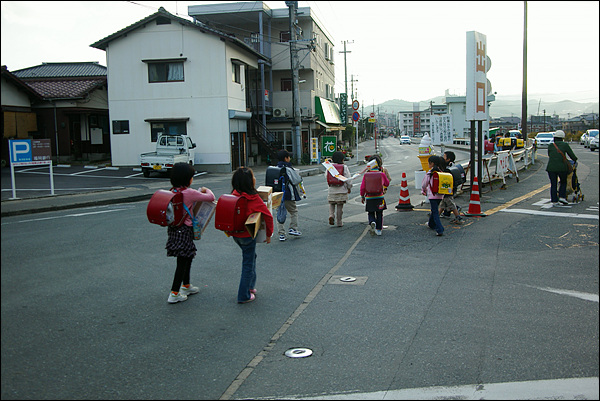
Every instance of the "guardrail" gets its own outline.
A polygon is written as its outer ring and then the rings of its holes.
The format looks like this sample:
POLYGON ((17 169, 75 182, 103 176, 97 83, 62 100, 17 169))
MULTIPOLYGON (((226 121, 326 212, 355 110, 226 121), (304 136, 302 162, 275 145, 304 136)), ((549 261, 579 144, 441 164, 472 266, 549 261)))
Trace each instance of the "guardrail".
MULTIPOLYGON (((506 177, 512 178, 514 175, 519 182, 518 170, 522 170, 535 162, 536 158, 536 150, 534 146, 530 146, 517 150, 513 150, 499 151, 482 157, 482 174, 480 174, 481 183, 489 184, 491 189, 492 181, 499 180, 503 182, 502 187, 506 186, 506 177)), ((469 165, 465 171, 468 171, 469 165)))

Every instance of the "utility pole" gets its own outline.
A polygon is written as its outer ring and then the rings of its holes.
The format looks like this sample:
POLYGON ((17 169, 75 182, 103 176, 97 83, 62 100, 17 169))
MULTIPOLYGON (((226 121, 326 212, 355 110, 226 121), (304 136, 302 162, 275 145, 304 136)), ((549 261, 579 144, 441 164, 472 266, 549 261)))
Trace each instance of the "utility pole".
POLYGON ((522 105, 521 128, 522 136, 525 142, 528 138, 527 123, 527 1, 524 1, 524 18, 523 51, 523 68, 522 72, 523 76, 522 89, 522 105))
POLYGON ((344 51, 338 52, 344 54, 344 58, 345 80, 345 101, 346 102, 342 101, 342 96, 340 96, 340 109, 344 108, 342 109, 345 111, 341 114, 346 117, 346 121, 341 121, 344 126, 347 124, 347 93, 348 95, 347 84, 348 80, 347 79, 347 67, 346 54, 352 52, 346 50, 346 44, 348 43, 352 44, 354 42, 343 41, 344 47, 344 51))
POLYGON ((290 56, 292 76, 292 97, 293 111, 292 134, 296 159, 296 163, 300 163, 301 159, 301 116, 299 96, 299 65, 297 43, 298 38, 297 31, 297 15, 298 1, 286 1, 286 4, 289 8, 290 51, 290 56))

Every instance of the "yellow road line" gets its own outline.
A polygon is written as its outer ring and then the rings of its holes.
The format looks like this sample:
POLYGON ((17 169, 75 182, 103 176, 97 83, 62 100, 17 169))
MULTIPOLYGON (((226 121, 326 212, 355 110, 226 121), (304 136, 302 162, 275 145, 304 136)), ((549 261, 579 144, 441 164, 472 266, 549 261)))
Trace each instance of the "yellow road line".
POLYGON ((504 204, 497 207, 484 212, 485 214, 490 215, 495 213, 501 210, 509 207, 526 199, 530 198, 539 193, 550 188, 550 184, 547 184, 540 188, 522 196, 518 198, 516 198, 504 204))

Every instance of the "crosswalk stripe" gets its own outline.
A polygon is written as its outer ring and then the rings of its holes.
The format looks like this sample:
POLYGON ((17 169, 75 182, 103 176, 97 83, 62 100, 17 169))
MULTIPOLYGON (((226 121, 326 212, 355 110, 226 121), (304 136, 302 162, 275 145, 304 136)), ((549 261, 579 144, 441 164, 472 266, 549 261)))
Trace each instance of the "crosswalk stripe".
POLYGON ((535 215, 539 215, 555 217, 565 217, 587 219, 594 219, 598 220, 600 216, 596 215, 592 215, 576 213, 568 213, 554 212, 539 210, 517 209, 502 209, 501 212, 514 213, 518 213, 535 215))

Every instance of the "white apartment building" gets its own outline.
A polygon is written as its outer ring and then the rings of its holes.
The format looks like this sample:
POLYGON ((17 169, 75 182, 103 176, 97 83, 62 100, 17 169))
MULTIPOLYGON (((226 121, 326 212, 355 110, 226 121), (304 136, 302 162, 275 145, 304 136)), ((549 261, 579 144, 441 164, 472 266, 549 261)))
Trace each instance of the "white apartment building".
MULTIPOLYGON (((292 95, 292 77, 290 57, 290 28, 288 8, 271 9, 261 1, 188 6, 188 13, 193 19, 215 29, 233 35, 266 56, 269 60, 259 63, 259 68, 256 75, 250 77, 250 84, 256 95, 251 97, 249 108, 253 115, 252 121, 251 154, 261 154, 261 147, 285 148, 294 154, 296 145, 292 133, 293 106, 292 95)), ((310 139, 325 134, 337 133, 344 128, 339 117, 339 107, 334 103, 335 96, 334 89, 335 79, 333 39, 310 7, 302 7, 297 10, 297 23, 299 58, 299 98, 302 124, 301 131, 301 154, 308 155, 310 139)))

